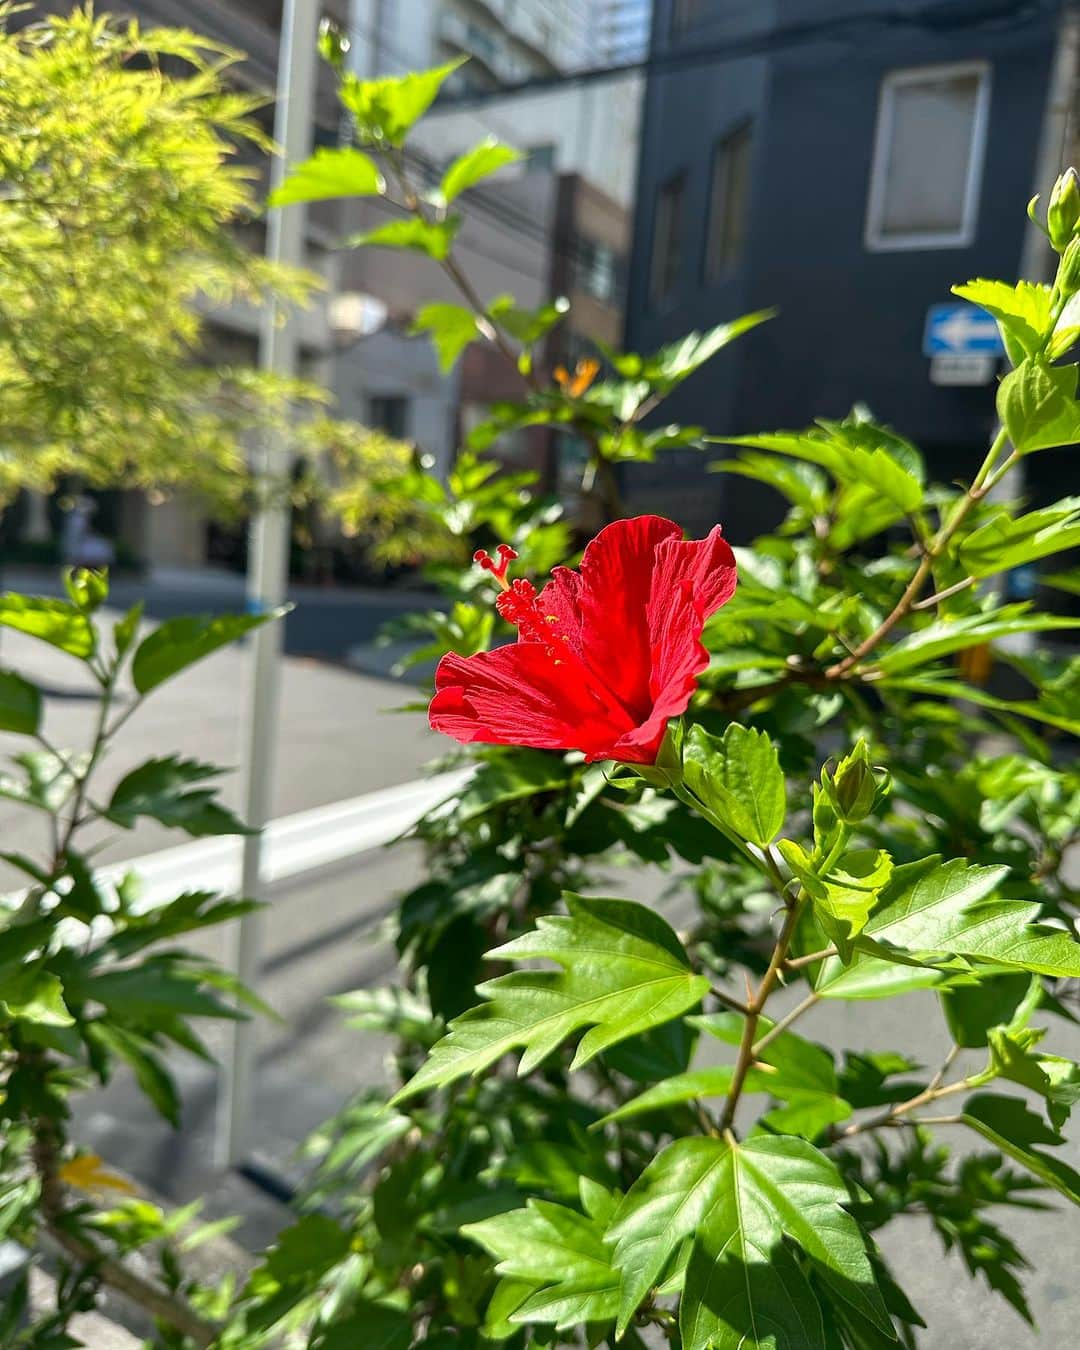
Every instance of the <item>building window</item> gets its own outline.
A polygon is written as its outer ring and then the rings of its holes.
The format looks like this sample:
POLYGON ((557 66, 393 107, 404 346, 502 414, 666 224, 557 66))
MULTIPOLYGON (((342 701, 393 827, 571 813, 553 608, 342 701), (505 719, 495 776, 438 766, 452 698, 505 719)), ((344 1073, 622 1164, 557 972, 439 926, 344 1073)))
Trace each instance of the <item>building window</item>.
POLYGON ((744 241, 752 141, 752 126, 748 122, 718 141, 713 154, 707 229, 703 271, 706 282, 714 283, 731 274, 738 267, 744 241))
POLYGON ((892 72, 882 82, 872 166, 866 230, 866 247, 877 250, 960 247, 971 245, 974 237, 985 148, 990 96, 990 69, 980 62, 892 72))
POLYGON ((681 264, 684 205, 686 192, 686 174, 681 172, 662 184, 657 197, 655 209, 650 284, 651 298, 654 304, 661 304, 670 297, 677 283, 681 264))
POLYGON ((408 434, 409 398, 401 395, 374 395, 369 398, 368 420, 372 429, 379 430, 397 439, 405 439, 408 434))
POLYGON ((573 241, 572 267, 573 285, 599 301, 610 304, 616 300, 619 289, 619 261, 615 252, 610 246, 580 236, 573 241))

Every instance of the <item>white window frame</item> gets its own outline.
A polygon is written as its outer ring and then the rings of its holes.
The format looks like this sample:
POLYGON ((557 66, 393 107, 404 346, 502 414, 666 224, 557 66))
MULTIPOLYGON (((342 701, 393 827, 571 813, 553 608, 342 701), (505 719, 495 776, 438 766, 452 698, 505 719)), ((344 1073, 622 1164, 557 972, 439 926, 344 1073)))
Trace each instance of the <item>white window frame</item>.
POLYGON ((991 67, 986 61, 927 65, 893 71, 884 76, 880 86, 865 231, 865 245, 868 250, 878 252, 969 247, 974 241, 985 158, 991 95, 991 67), (899 236, 882 234, 887 183, 886 174, 895 116, 895 92, 906 86, 922 84, 932 79, 957 77, 975 75, 978 79, 960 229, 914 233, 899 236))

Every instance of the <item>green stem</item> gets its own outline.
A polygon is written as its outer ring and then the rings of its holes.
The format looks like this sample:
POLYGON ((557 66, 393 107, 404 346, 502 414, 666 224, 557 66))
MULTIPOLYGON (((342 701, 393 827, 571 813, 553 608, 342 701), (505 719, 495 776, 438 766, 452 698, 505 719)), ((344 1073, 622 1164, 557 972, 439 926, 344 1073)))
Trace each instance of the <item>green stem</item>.
MULTIPOLYGON (((997 465, 998 459, 1008 440, 1007 430, 1001 426, 972 484, 959 500, 927 548, 911 580, 891 612, 866 639, 844 658, 825 672, 830 679, 842 679, 871 652, 910 612, 933 568, 955 533, 975 504, 983 498, 992 486, 991 477, 997 465)), ((1014 453, 1001 466, 1001 471, 992 481, 996 483, 1016 458, 1014 453)))
POLYGON ((718 1123, 721 1133, 730 1129, 752 1060, 757 1029, 761 1014, 780 977, 790 943, 793 937, 805 904, 805 898, 799 897, 788 909, 768 967, 756 992, 749 1003, 731 1084, 718 1123))

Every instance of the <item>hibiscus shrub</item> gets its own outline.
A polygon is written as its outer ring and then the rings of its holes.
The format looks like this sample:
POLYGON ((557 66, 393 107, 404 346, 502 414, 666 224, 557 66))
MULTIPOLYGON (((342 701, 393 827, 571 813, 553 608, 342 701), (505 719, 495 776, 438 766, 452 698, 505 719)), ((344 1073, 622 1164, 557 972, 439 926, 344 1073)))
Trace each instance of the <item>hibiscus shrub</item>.
MULTIPOLYGON (((1000 430, 969 484, 931 484, 917 447, 860 412, 801 431, 747 437, 715 468, 770 483, 789 505, 775 533, 733 552, 718 529, 697 542, 655 515, 624 519, 617 465, 708 440, 702 431, 644 420, 691 373, 766 315, 752 315, 648 356, 608 351, 548 374, 544 342, 564 306, 530 312, 476 296, 454 255, 456 193, 517 157, 488 143, 455 161, 436 189, 413 183, 403 141, 449 69, 341 88, 360 145, 318 153, 319 174, 296 173, 292 196, 347 193, 362 155, 379 161, 365 179, 403 215, 359 243, 419 250, 460 285, 462 305, 433 304, 419 316, 448 365, 472 341, 495 345, 522 374, 522 398, 493 406, 444 485, 387 478, 381 490, 420 505, 448 541, 431 573, 445 588, 449 608, 409 623, 427 635, 420 659, 439 657, 430 723, 468 748, 474 772, 463 792, 420 825, 431 875, 400 901, 396 927, 405 986, 344 999, 357 1025, 394 1034, 394 1096, 366 1090, 316 1138, 313 1201, 344 1195, 351 1255, 323 1275, 324 1288, 403 1347, 578 1345, 823 1348, 913 1345, 934 1311, 899 1288, 890 1221, 918 1213, 968 1268, 1028 1319, 1021 1253, 997 1215, 1060 1196, 1080 1204, 1080 1177, 1056 1154, 1080 1087, 1080 1068, 1062 1054, 1080 969, 1075 894, 1063 867, 1078 830, 1080 782, 1073 757, 1080 665, 1046 651, 996 650, 1030 692, 1008 699, 976 679, 992 640, 1074 627, 1078 621, 1001 598, 1000 574, 1080 543, 1076 499, 1033 511, 1008 498, 1009 474, 1028 454, 1080 441, 1070 299, 1080 288, 1080 194, 1070 173, 1053 190, 1046 229, 1061 262, 1053 285, 974 281, 956 290, 997 317, 1011 363, 997 390, 1000 430), (571 547, 557 507, 521 475, 500 480, 486 453, 512 432, 546 426, 587 446, 583 514, 607 523, 573 569, 550 565, 571 547), (906 995, 889 1040, 836 1049, 837 1008, 906 995)), ((1075 593, 1077 575, 1044 575, 1044 582, 1075 593)))

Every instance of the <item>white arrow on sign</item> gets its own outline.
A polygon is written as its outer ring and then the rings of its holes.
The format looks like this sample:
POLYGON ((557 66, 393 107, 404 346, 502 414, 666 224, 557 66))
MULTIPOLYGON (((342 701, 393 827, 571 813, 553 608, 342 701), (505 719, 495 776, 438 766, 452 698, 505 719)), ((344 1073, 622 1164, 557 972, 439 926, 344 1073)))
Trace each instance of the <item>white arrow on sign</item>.
POLYGON ((936 324, 933 333, 935 340, 944 344, 956 352, 967 352, 973 342, 985 341, 996 334, 996 324, 991 316, 972 311, 959 310, 946 319, 936 324))

